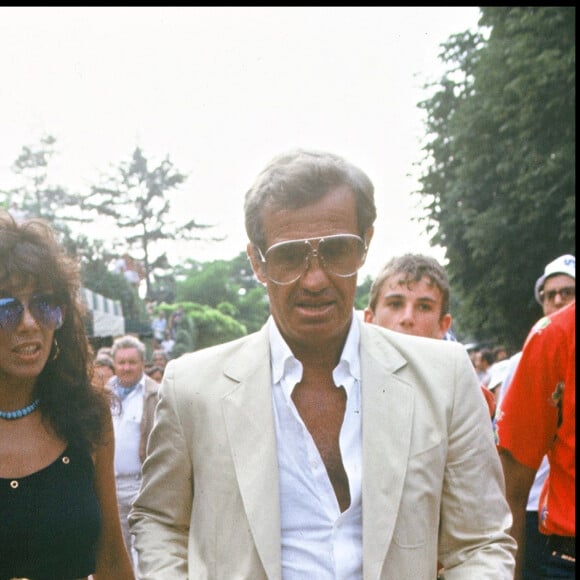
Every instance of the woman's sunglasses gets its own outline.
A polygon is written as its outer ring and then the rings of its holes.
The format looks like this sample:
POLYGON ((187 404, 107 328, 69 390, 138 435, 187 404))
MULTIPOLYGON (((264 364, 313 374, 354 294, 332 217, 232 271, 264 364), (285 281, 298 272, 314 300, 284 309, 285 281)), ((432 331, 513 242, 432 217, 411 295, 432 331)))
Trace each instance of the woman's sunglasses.
MULTIPOLYGON (((39 325, 52 330, 59 329, 64 323, 63 306, 59 304, 55 296, 51 294, 36 294, 31 297, 27 305, 29 311, 39 325)), ((13 297, 0 297, 0 329, 5 330, 14 331, 20 322, 26 306, 19 300, 13 297)))

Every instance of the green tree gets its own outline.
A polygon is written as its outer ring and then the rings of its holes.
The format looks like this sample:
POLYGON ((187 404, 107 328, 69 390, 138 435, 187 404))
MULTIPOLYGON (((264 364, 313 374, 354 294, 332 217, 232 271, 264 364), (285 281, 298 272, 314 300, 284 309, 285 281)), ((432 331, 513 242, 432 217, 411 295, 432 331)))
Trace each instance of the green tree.
POLYGON ((176 287, 177 283, 174 269, 172 269, 166 273, 161 274, 154 272, 152 283, 150 290, 150 299, 160 303, 172 303, 175 301, 176 293, 176 287))
POLYGON ((191 266, 187 278, 177 285, 177 300, 184 300, 215 307, 222 302, 235 303, 238 289, 231 278, 231 265, 225 260, 216 260, 211 262, 201 263, 190 261, 191 266))
POLYGON ((355 308, 358 310, 363 310, 367 307, 369 298, 370 290, 373 280, 373 278, 368 274, 363 281, 359 283, 356 290, 355 299, 355 308))
POLYGON ((102 241, 89 239, 78 227, 92 221, 92 217, 85 216, 78 210, 82 202, 82 194, 72 193, 63 186, 50 184, 50 164, 57 154, 56 139, 51 135, 44 135, 38 144, 23 146, 19 155, 13 164, 12 169, 21 179, 21 185, 11 190, 2 192, 10 206, 16 205, 26 218, 39 217, 49 222, 56 232, 66 252, 80 261, 94 263, 100 260, 107 262, 102 241))
POLYGON ((170 267, 165 253, 154 251, 159 242, 167 240, 195 240, 202 239, 194 233, 212 226, 190 220, 179 225, 170 220, 169 215, 171 205, 169 198, 186 179, 186 175, 177 170, 168 157, 155 167, 150 167, 147 159, 138 146, 133 153, 130 161, 121 163, 116 174, 106 178, 104 185, 93 186, 89 195, 83 201, 83 208, 113 220, 115 226, 126 232, 123 241, 131 248, 136 248, 142 256, 142 261, 147 289, 147 296, 151 298, 152 273, 157 268, 166 272, 170 267))
POLYGON ((247 334, 247 329, 235 319, 217 309, 202 305, 194 305, 196 306, 186 311, 188 317, 193 323, 195 330, 195 344, 196 350, 223 343, 243 336, 247 334))
POLYGON ((106 261, 98 257, 93 258, 85 258, 81 263, 81 276, 83 285, 91 290, 108 298, 121 301, 127 331, 150 330, 150 321, 144 304, 136 290, 122 275, 109 271, 106 261))
POLYGON ((51 183, 49 171, 50 163, 57 153, 56 138, 51 135, 42 136, 38 144, 23 146, 20 153, 12 165, 13 172, 21 178, 21 185, 3 193, 10 205, 15 204, 28 217, 38 217, 46 220, 58 231, 68 244, 76 245, 69 224, 74 223, 80 224, 92 221, 77 210, 82 196, 76 193, 72 193, 63 186, 51 183))
MULTIPOLYGON (((175 335, 175 344, 172 351, 172 357, 175 358, 185 353, 230 341, 243 336, 247 334, 247 328, 241 324, 229 315, 215 308, 190 302, 182 302, 172 306, 172 311, 181 305, 184 309, 185 317, 175 335)), ((231 309, 231 304, 227 307, 223 305, 224 310, 231 309)))
POLYGON ((188 268, 180 273, 184 279, 177 283, 176 296, 177 301, 188 301, 218 309, 220 305, 226 303, 235 309, 234 318, 250 332, 257 330, 262 326, 268 317, 269 309, 265 289, 254 277, 246 252, 242 252, 232 260, 218 260, 204 263, 189 261, 188 268))
POLYGON ((195 328, 192 320, 187 316, 175 335, 175 344, 172 350, 171 355, 172 358, 177 358, 182 355, 196 350, 194 334, 195 336, 195 328))
POLYGON ((427 135, 418 194, 423 195, 426 225, 433 243, 445 247, 450 278, 457 305, 454 315, 466 334, 519 348, 531 326, 541 313, 533 298, 533 284, 547 262, 564 253, 575 253, 575 7, 481 7, 480 32, 453 35, 443 46, 441 57, 448 69, 432 96, 418 105, 425 110, 427 135))
POLYGON ((258 330, 263 326, 267 319, 269 314, 269 303, 267 294, 263 286, 259 285, 248 290, 244 288, 239 295, 237 307, 238 313, 236 319, 246 327, 249 332, 254 332, 258 330))

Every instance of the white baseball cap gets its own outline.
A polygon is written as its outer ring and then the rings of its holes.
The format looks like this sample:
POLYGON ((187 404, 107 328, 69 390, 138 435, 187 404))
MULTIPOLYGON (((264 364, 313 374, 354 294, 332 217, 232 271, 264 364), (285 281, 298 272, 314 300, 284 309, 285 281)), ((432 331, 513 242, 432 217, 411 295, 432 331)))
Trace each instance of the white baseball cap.
POLYGON ((511 363, 509 359, 504 359, 493 364, 488 371, 490 375, 490 379, 487 387, 491 390, 501 386, 507 375, 511 363))
POLYGON ((543 275, 538 278, 535 284, 534 292, 536 301, 541 305, 540 292, 542 289, 546 278, 558 274, 563 274, 569 276, 575 280, 575 256, 568 254, 559 257, 546 265, 543 275))

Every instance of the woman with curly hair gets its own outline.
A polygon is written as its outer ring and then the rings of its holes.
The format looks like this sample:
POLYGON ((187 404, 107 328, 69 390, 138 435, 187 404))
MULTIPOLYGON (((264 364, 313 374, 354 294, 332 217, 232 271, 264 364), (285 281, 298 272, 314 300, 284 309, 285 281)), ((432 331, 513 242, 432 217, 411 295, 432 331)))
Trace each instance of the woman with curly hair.
POLYGON ((0 212, 0 580, 19 578, 70 580, 92 576, 96 580, 130 580, 134 578, 131 563, 122 538, 116 498, 113 464, 114 442, 108 393, 93 376, 92 358, 82 319, 82 308, 79 298, 80 279, 76 263, 65 255, 49 225, 36 218, 18 224, 7 212, 0 212))

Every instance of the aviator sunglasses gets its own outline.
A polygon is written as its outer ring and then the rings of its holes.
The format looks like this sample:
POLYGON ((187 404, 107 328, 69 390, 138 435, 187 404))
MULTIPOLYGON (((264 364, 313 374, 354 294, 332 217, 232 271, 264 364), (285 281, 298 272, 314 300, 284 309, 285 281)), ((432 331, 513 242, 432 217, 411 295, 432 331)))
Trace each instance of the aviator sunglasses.
MULTIPOLYGON (((56 297, 52 294, 45 293, 43 294, 36 294, 31 297, 27 305, 29 311, 39 325, 52 330, 59 329, 64 323, 63 306, 58 303, 56 297)), ((26 306, 19 300, 13 297, 0 297, 0 329, 5 330, 14 331, 20 322, 26 306)))
POLYGON ((575 286, 562 287, 563 288, 546 291, 543 290, 539 292, 541 302, 546 301, 550 303, 554 303, 557 295, 561 297, 562 302, 568 303, 575 298, 575 286))
POLYGON ((265 270, 266 276, 273 282, 280 285, 291 284, 300 278, 307 270, 313 257, 317 257, 321 266, 328 272, 339 277, 353 277, 364 262, 367 248, 365 242, 361 237, 351 234, 337 234, 318 238, 311 238, 285 241, 277 243, 269 247, 263 255, 258 247, 259 254, 265 270))

